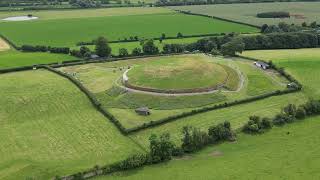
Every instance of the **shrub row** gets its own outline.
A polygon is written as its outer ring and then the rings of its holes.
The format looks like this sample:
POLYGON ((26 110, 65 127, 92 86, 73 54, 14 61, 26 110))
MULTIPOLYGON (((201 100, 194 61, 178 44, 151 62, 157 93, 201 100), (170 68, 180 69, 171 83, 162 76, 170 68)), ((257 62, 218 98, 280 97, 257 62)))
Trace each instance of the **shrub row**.
POLYGON ((290 18, 290 13, 288 12, 282 12, 278 11, 280 12, 268 12, 258 13, 257 16, 259 18, 290 18))
POLYGON ((22 45, 20 49, 23 51, 28 52, 47 52, 49 51, 50 53, 54 53, 69 54, 70 52, 70 48, 66 47, 54 47, 38 45, 34 46, 30 45, 22 45))
POLYGON ((266 117, 261 119, 259 116, 253 116, 249 117, 249 121, 243 126, 242 131, 246 133, 251 134, 263 133, 272 128, 273 126, 274 125, 281 126, 285 124, 294 122, 297 120, 301 120, 314 115, 319 115, 320 113, 320 101, 318 100, 310 100, 304 104, 298 106, 298 107, 294 104, 289 104, 281 110, 281 112, 273 117, 274 118, 268 118, 266 117))
POLYGON ((219 17, 207 15, 203 14, 193 13, 189 11, 175 10, 176 11, 180 13, 186 14, 188 15, 192 15, 204 17, 216 19, 229 22, 239 24, 253 27, 258 28, 260 28, 260 26, 255 25, 242 22, 232 20, 219 17))
POLYGON ((308 48, 314 48, 319 46, 320 44, 319 38, 317 34, 316 33, 306 32, 289 32, 287 33, 276 33, 264 34, 247 36, 243 36, 242 39, 245 44, 245 49, 248 50, 271 49, 287 49, 308 48))

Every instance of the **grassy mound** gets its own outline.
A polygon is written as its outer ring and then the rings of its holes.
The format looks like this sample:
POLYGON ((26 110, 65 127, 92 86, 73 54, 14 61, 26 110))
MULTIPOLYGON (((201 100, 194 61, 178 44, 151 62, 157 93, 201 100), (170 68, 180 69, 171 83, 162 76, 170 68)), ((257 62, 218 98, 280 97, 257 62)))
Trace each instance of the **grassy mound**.
MULTIPOLYGON (((182 91, 192 90, 192 89, 196 92, 209 88, 215 89, 224 84, 230 78, 234 78, 229 76, 229 68, 227 72, 225 67, 218 64, 209 62, 205 59, 200 56, 178 56, 176 57, 165 57, 158 59, 160 60, 150 62, 142 65, 134 66, 128 73, 128 83, 130 86, 137 87, 161 90, 182 91)), ((231 75, 235 75, 232 72, 231 75)))

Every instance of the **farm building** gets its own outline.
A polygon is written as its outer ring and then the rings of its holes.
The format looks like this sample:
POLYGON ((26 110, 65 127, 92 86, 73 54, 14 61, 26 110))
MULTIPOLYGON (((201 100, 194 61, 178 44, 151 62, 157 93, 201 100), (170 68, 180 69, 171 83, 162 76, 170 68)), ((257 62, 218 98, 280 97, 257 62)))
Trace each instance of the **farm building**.
POLYGON ((254 62, 254 66, 255 65, 260 68, 265 69, 269 69, 270 65, 266 63, 262 62, 257 61, 259 62, 254 62))
POLYGON ((147 107, 140 107, 142 108, 137 108, 135 111, 136 113, 140 115, 147 116, 151 114, 149 108, 147 107))

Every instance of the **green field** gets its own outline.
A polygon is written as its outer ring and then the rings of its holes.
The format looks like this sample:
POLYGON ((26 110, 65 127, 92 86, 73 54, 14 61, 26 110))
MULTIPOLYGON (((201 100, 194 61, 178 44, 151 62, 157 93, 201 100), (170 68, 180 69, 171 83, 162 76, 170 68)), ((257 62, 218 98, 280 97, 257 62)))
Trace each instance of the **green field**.
POLYGON ((269 50, 251 51, 247 51, 243 53, 243 55, 267 60, 271 60, 281 67, 285 67, 289 73, 295 76, 298 80, 302 82, 304 86, 303 90, 306 95, 311 98, 320 98, 320 85, 319 81, 320 73, 320 51, 319 47, 314 49, 306 49, 284 50, 269 50))
POLYGON ((320 2, 281 2, 277 3, 257 3, 225 4, 210 5, 190 6, 182 6, 170 7, 174 9, 186 11, 190 11, 194 13, 204 14, 218 17, 236 21, 260 26, 264 24, 278 24, 279 22, 283 22, 299 24, 306 22, 310 23, 314 21, 320 22, 320 12, 318 9, 320 6, 320 2), (286 19, 268 18, 256 18, 257 13, 269 12, 272 11, 283 11, 291 13, 291 17, 286 19))
POLYGON ((194 179, 214 179, 216 178, 226 180, 234 179, 249 180, 257 179, 261 180, 280 179, 300 180, 301 179, 319 179, 320 175, 318 169, 320 162, 320 149, 319 145, 320 141, 319 137, 320 117, 306 119, 305 121, 292 124, 279 128, 275 128, 265 134, 255 136, 240 134, 236 143, 224 143, 220 145, 209 147, 195 154, 190 155, 157 165, 148 166, 135 170, 117 173, 107 176, 96 178, 98 180, 130 179, 130 180, 153 179, 173 179, 177 180, 194 179))
POLYGON ((0 69, 11 68, 23 66, 30 66, 36 64, 44 64, 53 63, 71 60, 75 60, 76 58, 72 56, 61 54, 46 53, 38 52, 33 52, 23 53, 19 51, 14 50, 11 50, 7 51, 0 51, 0 69))
POLYGON ((229 59, 218 57, 211 57, 200 54, 194 55, 183 55, 170 57, 154 58, 146 58, 131 60, 103 63, 89 64, 59 68, 63 71, 74 74, 89 90, 93 92, 102 103, 104 107, 117 117, 122 124, 128 128, 134 127, 143 123, 160 119, 165 117, 197 108, 245 98, 259 95, 273 91, 285 89, 287 81, 277 74, 272 71, 268 73, 253 66, 251 61, 240 59, 229 59), (217 63, 233 69, 233 71, 240 71, 233 74, 234 78, 230 78, 229 85, 230 89, 237 90, 233 92, 222 90, 211 94, 184 96, 163 96, 122 91, 119 85, 119 79, 128 67, 132 67, 139 66, 152 65, 160 63, 161 64, 163 60, 167 61, 171 61, 175 59, 187 60, 192 58, 197 61, 201 60, 213 63, 217 63), (139 116, 133 110, 137 108, 146 106, 152 109, 151 116, 139 116), (241 74, 243 81, 241 88, 239 84, 240 79, 238 77, 241 74))
POLYGON ((0 137, 1 141, 0 148, 0 179, 49 179, 57 175, 65 175, 90 168, 96 165, 102 165, 118 161, 127 157, 127 156, 141 150, 130 139, 120 134, 113 124, 92 107, 92 105, 85 95, 69 81, 60 77, 53 73, 42 70, 35 71, 27 71, 0 75, 0 89, 1 95, 0 102, 1 106, 0 111, 0 122, 1 126, 0 137))
MULTIPOLYGON (((196 57, 191 56, 189 57, 185 57, 170 57, 160 58, 156 61, 152 61, 152 62, 141 65, 132 66, 127 74, 128 78, 128 82, 131 86, 164 90, 181 90, 185 89, 206 88, 213 87, 224 84, 228 78, 228 74, 223 66, 213 63, 208 62, 207 58, 201 57, 202 56, 196 57)), ((235 78, 238 79, 238 75, 236 73, 235 76, 229 78, 231 79, 235 78)))
POLYGON ((39 18, 37 21, 53 19, 70 19, 79 18, 100 17, 115 16, 138 15, 144 14, 146 15, 151 14, 170 13, 174 12, 171 10, 166 8, 148 7, 138 7, 134 8, 112 8, 90 9, 82 9, 66 10, 62 10, 28 11, 0 11, 0 22, 6 22, 2 20, 1 19, 9 17, 18 16, 24 16, 30 14, 39 18))
POLYGON ((0 23, 0 33, 5 36, 18 46, 25 44, 38 45, 63 46, 74 47, 79 41, 91 41, 99 36, 104 36, 111 40, 117 40, 137 36, 140 38, 151 38, 160 37, 162 33, 165 33, 167 37, 176 37, 178 32, 180 32, 184 35, 193 35, 217 33, 239 32, 242 33, 257 32, 257 29, 247 26, 203 17, 186 15, 175 13, 168 13, 166 14, 132 15, 101 17, 62 19, 16 22, 4 22, 0 23))

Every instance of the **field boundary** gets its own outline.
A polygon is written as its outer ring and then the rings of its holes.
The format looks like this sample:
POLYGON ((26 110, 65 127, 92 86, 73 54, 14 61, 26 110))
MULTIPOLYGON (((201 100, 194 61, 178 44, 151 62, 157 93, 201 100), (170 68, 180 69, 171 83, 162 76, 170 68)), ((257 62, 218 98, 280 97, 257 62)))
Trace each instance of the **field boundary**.
POLYGON ((215 16, 202 14, 194 13, 187 11, 172 9, 173 10, 180 13, 188 15, 198 16, 205 17, 213 19, 221 20, 224 21, 238 24, 243 25, 244 25, 257 28, 259 29, 262 27, 260 26, 251 24, 238 21, 236 21, 232 20, 219 17, 215 16))
MULTIPOLYGON (((90 61, 79 61, 71 63, 61 64, 42 65, 34 66, 28 66, 10 69, 4 72, 0 70, 0 74, 19 71, 30 70, 34 68, 42 68, 46 69, 63 77, 69 80, 75 85, 87 96, 94 107, 115 125, 122 134, 126 135, 138 132, 142 130, 158 126, 181 119, 187 117, 215 110, 227 108, 233 106, 244 104, 264 99, 275 96, 279 96, 300 91, 302 89, 302 85, 295 78, 288 74, 282 69, 274 66, 273 69, 280 73, 280 75, 284 76, 289 82, 294 82, 299 86, 296 88, 288 88, 284 90, 278 90, 256 96, 233 101, 200 108, 170 116, 143 124, 132 128, 125 128, 117 119, 114 115, 107 111, 91 92, 79 81, 72 76, 56 69, 55 68, 78 65, 93 63, 103 63, 122 60, 138 59, 150 57, 159 57, 159 55, 152 55, 148 56, 144 56, 127 58, 121 58, 109 59, 90 61)), ((238 57, 253 61, 257 61, 258 59, 242 56, 238 56, 238 57)), ((167 54, 161 56, 183 55, 187 53, 182 53, 178 54, 167 54)), ((259 60, 259 61, 267 62, 263 60, 259 60)))

